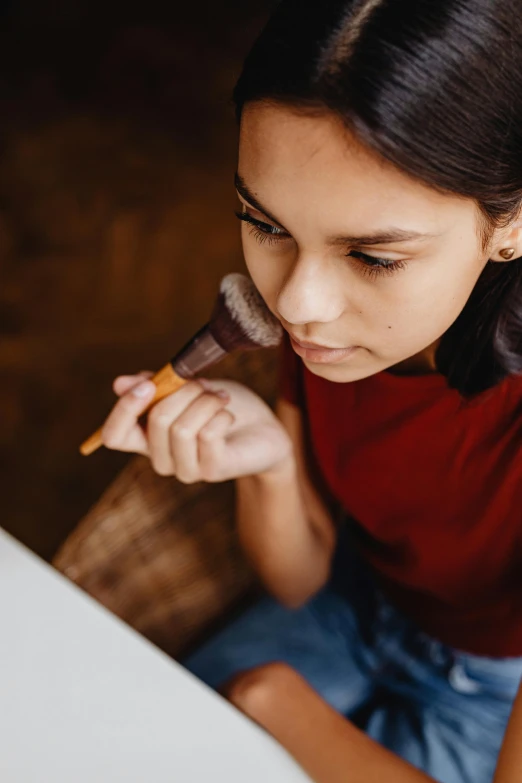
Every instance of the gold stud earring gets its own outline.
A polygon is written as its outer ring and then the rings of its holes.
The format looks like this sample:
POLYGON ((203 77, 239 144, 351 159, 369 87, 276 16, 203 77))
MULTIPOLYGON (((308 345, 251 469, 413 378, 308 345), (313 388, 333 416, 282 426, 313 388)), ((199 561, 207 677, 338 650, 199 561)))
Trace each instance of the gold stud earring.
POLYGON ((500 256, 504 259, 508 261, 512 259, 515 254, 515 249, 513 248, 506 248, 499 251, 500 256))

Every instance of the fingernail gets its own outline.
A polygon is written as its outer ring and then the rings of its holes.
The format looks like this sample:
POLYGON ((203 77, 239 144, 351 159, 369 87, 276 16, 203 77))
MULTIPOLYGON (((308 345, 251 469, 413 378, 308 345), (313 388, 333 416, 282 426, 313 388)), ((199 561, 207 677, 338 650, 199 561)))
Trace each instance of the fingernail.
POLYGON ((223 400, 230 400, 230 395, 225 391, 223 390, 219 390, 215 392, 216 396, 223 400))
POLYGON ((150 395, 155 387, 151 382, 143 382, 133 389, 132 390, 132 394, 136 397, 140 398, 144 398, 150 395))

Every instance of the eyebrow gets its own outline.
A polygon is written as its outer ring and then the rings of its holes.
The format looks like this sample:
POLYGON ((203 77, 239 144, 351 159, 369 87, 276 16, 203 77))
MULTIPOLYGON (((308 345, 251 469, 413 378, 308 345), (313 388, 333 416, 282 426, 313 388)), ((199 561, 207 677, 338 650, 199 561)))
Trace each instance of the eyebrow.
MULTIPOLYGON (((390 244, 410 241, 431 239, 441 235, 440 234, 430 233, 423 233, 415 231, 409 231, 398 228, 393 227, 366 235, 346 235, 331 237, 327 240, 329 245, 373 245, 390 244)), ((254 208, 270 220, 280 228, 283 228, 282 224, 262 205, 249 189, 241 176, 237 172, 235 175, 235 186, 239 195, 254 208)))

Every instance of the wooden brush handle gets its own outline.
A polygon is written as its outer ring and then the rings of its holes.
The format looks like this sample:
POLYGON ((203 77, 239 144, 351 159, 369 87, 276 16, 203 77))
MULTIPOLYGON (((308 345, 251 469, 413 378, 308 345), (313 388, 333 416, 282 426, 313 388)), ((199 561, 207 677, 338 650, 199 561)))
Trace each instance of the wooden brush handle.
MULTIPOLYGON (((153 406, 157 402, 176 391, 188 381, 177 374, 170 363, 164 367, 150 379, 157 387, 156 394, 141 415, 149 411, 153 406)), ((91 454, 103 445, 100 428, 83 443, 80 447, 81 454, 86 456, 91 454)))

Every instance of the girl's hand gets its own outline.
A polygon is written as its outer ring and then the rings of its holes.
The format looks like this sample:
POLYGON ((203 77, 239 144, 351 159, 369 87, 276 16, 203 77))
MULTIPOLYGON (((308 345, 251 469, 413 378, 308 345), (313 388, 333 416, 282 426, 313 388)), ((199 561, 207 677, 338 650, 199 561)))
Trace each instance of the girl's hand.
POLYGON ((189 381, 177 391, 156 403, 148 414, 146 424, 142 426, 137 422, 154 395, 154 385, 147 381, 155 373, 143 372, 133 376, 118 376, 113 383, 113 390, 120 398, 106 420, 102 428, 103 444, 110 449, 141 454, 149 457, 155 471, 162 476, 174 476, 183 483, 190 484, 200 481, 219 482, 243 476, 269 472, 292 456, 292 443, 285 428, 269 407, 259 396, 242 384, 233 381, 197 379, 189 381), (138 387, 150 387, 145 396, 137 396, 138 387))

